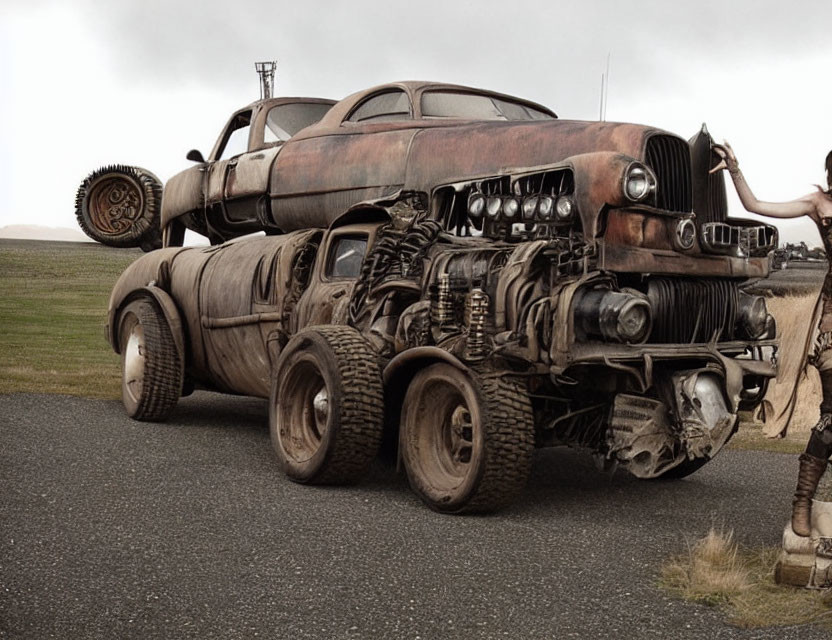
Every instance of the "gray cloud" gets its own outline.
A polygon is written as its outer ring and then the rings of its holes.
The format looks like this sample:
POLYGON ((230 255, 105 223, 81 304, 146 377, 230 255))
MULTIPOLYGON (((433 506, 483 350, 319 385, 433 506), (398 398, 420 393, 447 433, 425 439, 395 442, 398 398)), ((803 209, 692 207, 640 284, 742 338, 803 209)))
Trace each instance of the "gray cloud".
POLYGON ((188 82, 214 85, 220 90, 250 96, 257 83, 250 66, 255 59, 279 58, 278 86, 301 87, 334 97, 377 83, 414 76, 482 85, 550 102, 555 108, 568 95, 570 104, 585 113, 595 111, 600 76, 608 50, 613 54, 613 74, 621 97, 648 84, 672 82, 682 59, 695 68, 752 63, 756 57, 788 56, 829 46, 828 30, 832 9, 826 0, 800 3, 800 8, 778 1, 618 2, 458 2, 427 0, 420 2, 286 2, 238 0, 169 3, 161 0, 100 3, 86 0, 81 4, 87 22, 110 54, 111 70, 127 79, 155 86, 188 82))

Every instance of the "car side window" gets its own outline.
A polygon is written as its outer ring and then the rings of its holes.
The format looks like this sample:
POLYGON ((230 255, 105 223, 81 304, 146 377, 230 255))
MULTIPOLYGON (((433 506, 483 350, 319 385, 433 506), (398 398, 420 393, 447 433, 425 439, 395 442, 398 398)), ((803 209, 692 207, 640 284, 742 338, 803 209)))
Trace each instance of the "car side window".
POLYGON ((318 122, 332 106, 331 104, 311 103, 291 103, 278 105, 270 109, 267 115, 264 134, 266 143, 275 142, 284 142, 288 140, 299 131, 318 122))
POLYGON ((412 115, 410 100, 404 91, 390 91, 370 97, 353 110, 346 120, 346 122, 356 123, 390 121, 411 119, 412 115))
POLYGON ((217 156, 217 160, 223 160, 244 153, 248 150, 248 143, 251 120, 251 110, 237 115, 229 125, 225 133, 223 145, 217 156))
POLYGON ((346 235, 335 238, 330 246, 326 267, 326 276, 333 279, 350 278, 355 278, 359 276, 368 240, 366 235, 346 235))

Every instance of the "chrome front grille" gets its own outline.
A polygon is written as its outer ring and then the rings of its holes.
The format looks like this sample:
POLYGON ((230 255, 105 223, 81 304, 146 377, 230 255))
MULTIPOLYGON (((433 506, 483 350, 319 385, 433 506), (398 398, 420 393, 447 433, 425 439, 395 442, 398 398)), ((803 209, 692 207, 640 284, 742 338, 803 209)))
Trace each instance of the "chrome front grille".
MULTIPOLYGON (((724 171, 712 174, 708 174, 706 178, 707 182, 707 197, 708 199, 707 210, 702 212, 696 211, 697 217, 700 223, 717 222, 723 221, 727 218, 728 212, 728 208, 724 177, 724 171)), ((713 157, 718 159, 714 153, 713 157)))
POLYGON ((653 329, 648 342, 663 343, 697 343, 708 342, 717 334, 721 341, 734 339, 740 290, 735 282, 713 279, 653 278, 649 281, 647 294, 652 308, 653 329))
POLYGON ((691 169, 690 149, 688 143, 676 137, 665 135, 655 135, 647 140, 646 155, 646 161, 657 176, 656 205, 659 209, 677 212, 690 212, 692 208, 691 169))
POLYGON ((720 222, 713 222, 702 225, 701 230, 701 239, 703 247, 707 252, 740 257, 746 257, 750 256, 763 257, 776 248, 778 240, 776 228, 770 225, 748 226, 733 225, 720 222))

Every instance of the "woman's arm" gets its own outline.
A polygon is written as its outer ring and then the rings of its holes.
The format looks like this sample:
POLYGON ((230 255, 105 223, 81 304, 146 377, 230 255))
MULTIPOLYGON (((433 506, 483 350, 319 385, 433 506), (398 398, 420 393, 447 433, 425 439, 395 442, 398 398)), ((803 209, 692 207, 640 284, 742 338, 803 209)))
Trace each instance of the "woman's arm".
POLYGON ((808 215, 814 220, 819 220, 816 194, 810 194, 802 198, 786 202, 776 203, 760 201, 754 195, 739 168, 738 162, 732 148, 726 142, 724 145, 714 144, 714 150, 722 159, 718 165, 711 169, 711 173, 724 169, 729 171, 740 199, 743 205, 747 211, 770 217, 783 218, 793 218, 808 215))

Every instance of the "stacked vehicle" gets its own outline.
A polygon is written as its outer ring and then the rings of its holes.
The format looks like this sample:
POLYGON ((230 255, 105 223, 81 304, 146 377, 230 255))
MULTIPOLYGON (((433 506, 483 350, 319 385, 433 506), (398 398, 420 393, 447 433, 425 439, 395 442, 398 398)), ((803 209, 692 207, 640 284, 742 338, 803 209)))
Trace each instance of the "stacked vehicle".
POLYGON ((684 477, 710 460, 737 430, 737 411, 758 406, 776 369, 776 328, 762 298, 744 294, 742 284, 768 274, 769 254, 778 244, 774 226, 728 218, 723 177, 707 174, 714 157, 705 128, 689 142, 661 130, 638 125, 560 120, 547 108, 509 96, 459 86, 409 82, 376 87, 334 103, 320 99, 278 98, 261 100, 233 114, 207 161, 196 150, 187 155, 198 164, 169 180, 162 201, 161 226, 165 247, 137 260, 121 277, 110 298, 109 339, 124 363, 123 397, 128 413, 138 419, 163 419, 184 390, 199 387, 270 398, 270 429, 279 464, 293 481, 312 483, 356 482, 376 455, 384 438, 396 448, 414 491, 433 509, 451 513, 493 510, 507 503, 524 485, 535 446, 569 445, 588 449, 607 467, 617 464, 641 478, 684 477), (186 228, 209 236, 211 247, 181 247, 186 228), (231 239, 260 229, 267 237, 231 239))

